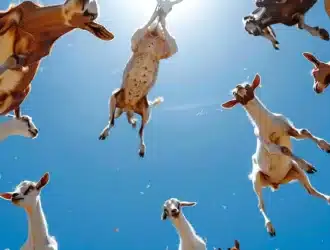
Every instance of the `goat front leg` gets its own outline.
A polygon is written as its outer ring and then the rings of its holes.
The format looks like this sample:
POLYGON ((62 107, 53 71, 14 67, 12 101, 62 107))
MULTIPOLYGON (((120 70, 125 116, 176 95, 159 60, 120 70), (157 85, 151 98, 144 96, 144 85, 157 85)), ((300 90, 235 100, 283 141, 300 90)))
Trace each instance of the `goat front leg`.
POLYGON ((294 180, 297 180, 307 191, 310 195, 326 200, 330 205, 330 196, 322 193, 317 190, 317 189, 313 187, 307 175, 299 168, 295 162, 292 162, 292 168, 288 173, 284 180, 283 179, 283 183, 288 183, 294 180))
POLYGON ((303 159, 297 156, 288 148, 287 147, 278 145, 266 140, 260 136, 258 136, 259 139, 266 150, 271 154, 282 154, 289 157, 293 160, 298 163, 298 165, 308 173, 311 174, 312 174, 318 171, 313 167, 312 164, 309 163, 303 159))
POLYGON ((267 27, 263 29, 261 35, 268 40, 271 41, 272 45, 273 45, 274 49, 279 50, 279 43, 276 39, 276 36, 274 32, 270 26, 267 26, 267 27))
POLYGON ((312 27, 306 24, 304 18, 305 18, 304 15, 298 14, 293 16, 293 19, 299 19, 298 26, 299 29, 303 29, 310 33, 313 36, 317 36, 324 40, 329 41, 330 39, 330 37, 328 31, 323 28, 317 27, 319 26, 313 27, 312 27))
POLYGON ((118 92, 113 94, 112 95, 109 102, 109 111, 110 113, 109 117, 109 121, 108 123, 101 133, 99 137, 99 140, 105 140, 109 135, 110 130, 114 125, 115 114, 116 110, 117 102, 117 96, 118 92))
POLYGON ((262 173, 261 172, 257 172, 253 174, 253 178, 252 179, 254 192, 256 193, 258 200, 258 207, 263 217, 265 222, 265 226, 270 236, 272 237, 276 236, 276 233, 274 228, 270 220, 266 214, 265 210, 264 201, 262 195, 262 188, 265 186, 267 186, 267 182, 264 178, 262 173))
POLYGON ((330 145, 328 142, 321 138, 314 136, 311 132, 306 129, 299 129, 292 127, 290 127, 288 131, 288 134, 298 140, 309 139, 310 139, 317 144, 320 149, 328 153, 330 153, 330 145))

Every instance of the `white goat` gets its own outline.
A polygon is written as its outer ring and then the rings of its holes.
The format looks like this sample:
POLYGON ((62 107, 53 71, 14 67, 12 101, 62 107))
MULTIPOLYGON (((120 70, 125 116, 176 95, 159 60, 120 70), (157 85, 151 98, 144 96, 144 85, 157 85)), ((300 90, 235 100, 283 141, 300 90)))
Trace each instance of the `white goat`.
POLYGON ((179 250, 206 250, 206 244, 202 238, 197 235, 193 227, 187 219, 181 210, 181 207, 191 206, 195 206, 196 202, 179 201, 177 198, 172 198, 164 202, 163 211, 161 217, 162 220, 166 220, 168 216, 169 217, 176 229, 180 237, 179 250))
POLYGON ((58 245, 56 239, 48 234, 48 227, 44 213, 41 205, 40 192, 42 188, 48 184, 49 180, 49 173, 46 173, 37 183, 29 181, 24 181, 19 184, 16 188, 14 192, 4 193, 0 194, 0 197, 7 200, 11 200, 14 205, 24 208, 27 214, 28 218, 28 238, 25 244, 21 248, 21 250, 58 250, 58 245))
POLYGON ((254 127, 254 132, 257 138, 257 146, 256 151, 252 158, 253 169, 249 177, 252 181, 254 190, 258 198, 258 204, 260 211, 264 218, 266 227, 268 232, 271 236, 275 236, 275 230, 270 220, 266 215, 262 195, 262 188, 269 186, 274 190, 278 189, 280 184, 286 184, 293 181, 299 181, 311 195, 322 198, 330 203, 330 196, 321 193, 312 186, 308 177, 303 170, 310 174, 316 172, 316 169, 309 163, 292 153, 291 137, 298 139, 310 139, 316 143, 319 148, 329 153, 330 149, 329 143, 322 139, 315 136, 306 129, 297 129, 284 115, 273 113, 267 109, 259 99, 255 96, 254 91, 260 84, 260 77, 257 73, 251 85, 247 84, 238 84, 231 94, 236 98, 221 105, 225 108, 231 108, 240 103, 246 111, 254 127))
POLYGON ((34 139, 35 138, 36 138, 38 134, 38 130, 32 120, 32 118, 26 115, 19 117, 21 118, 16 118, 15 116, 7 115, 8 116, 12 117, 13 119, 4 122, 0 124, 0 141, 4 140, 8 137, 14 135, 18 135, 34 139))

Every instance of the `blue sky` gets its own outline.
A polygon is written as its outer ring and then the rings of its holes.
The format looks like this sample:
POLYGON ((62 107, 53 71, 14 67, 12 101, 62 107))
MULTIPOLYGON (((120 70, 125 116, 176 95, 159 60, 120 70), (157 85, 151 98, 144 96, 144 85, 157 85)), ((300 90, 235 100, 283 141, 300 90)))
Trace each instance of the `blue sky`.
MULTIPOLYGON (((33 81, 32 93, 22 106, 23 112, 32 116, 41 133, 36 140, 13 136, 1 143, 0 191, 11 191, 21 180, 36 180, 46 171, 50 172, 51 181, 41 195, 50 231, 57 239, 60 249, 99 250, 107 249, 134 250, 177 249, 178 237, 170 222, 160 220, 161 208, 164 201, 170 197, 199 202, 196 207, 186 208, 184 212, 200 235, 207 238, 208 249, 231 247, 235 238, 240 241, 242 250, 291 250, 330 249, 330 208, 325 201, 309 196, 299 184, 284 185, 275 194, 265 188, 264 193, 266 210, 278 234, 272 240, 265 231, 263 219, 257 208, 257 200, 248 177, 251 167, 251 156, 255 151, 256 144, 251 125, 241 106, 229 111, 221 111, 220 104, 230 98, 229 91, 238 83, 251 78, 258 72, 262 78, 262 86, 256 93, 271 110, 288 116, 298 128, 308 128, 315 134, 330 141, 330 104, 329 91, 317 96, 312 89, 311 64, 300 54, 305 51, 311 51, 324 61, 330 60, 330 44, 293 27, 275 26, 281 50, 276 52, 265 39, 249 36, 244 30, 241 19, 254 9, 252 0, 241 1, 223 0, 185 0, 174 8, 167 18, 169 31, 177 38, 179 52, 170 59, 161 63, 158 81, 148 97, 164 96, 165 102, 152 111, 152 118, 145 131, 146 156, 143 160, 138 157, 138 136, 123 117, 118 121, 107 141, 98 141, 98 136, 108 119, 108 99, 112 91, 120 86, 123 69, 130 56, 130 38, 134 31, 145 23, 154 9, 156 0, 99 0, 101 11, 100 21, 116 35, 112 42, 100 41, 85 31, 76 30, 57 41, 51 55, 42 61, 41 69, 33 81)), ((0 233, 0 249, 18 250, 27 237, 27 224, 25 211, 1 200, 0 233)), ((330 158, 310 141, 294 142, 294 151, 316 166, 319 171, 309 179, 323 193, 329 193, 330 158)), ((330 21, 323 8, 323 1, 319 1, 305 19, 313 26, 319 25, 330 30, 330 21)), ((10 1, 4 0, 0 2, 0 9, 6 9, 10 1)), ((64 2, 61 0, 43 0, 45 4, 64 2)))

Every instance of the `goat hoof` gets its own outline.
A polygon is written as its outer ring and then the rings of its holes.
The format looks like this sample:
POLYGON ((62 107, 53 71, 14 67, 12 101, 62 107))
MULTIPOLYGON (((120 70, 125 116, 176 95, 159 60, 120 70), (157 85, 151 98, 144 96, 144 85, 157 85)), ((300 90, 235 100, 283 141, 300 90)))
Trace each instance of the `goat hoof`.
POLYGON ((320 31, 319 32, 320 38, 326 41, 329 41, 330 39, 330 37, 328 31, 322 28, 318 30, 320 31))
POLYGON ((311 166, 309 166, 306 171, 308 174, 313 174, 317 172, 317 169, 311 166))
POLYGON ((137 126, 136 122, 132 124, 132 128, 135 129, 137 126))
POLYGON ((139 151, 139 156, 142 158, 144 158, 145 154, 145 152, 143 151, 139 151))
POLYGON ((108 137, 108 133, 104 133, 106 132, 102 133, 99 137, 99 140, 104 140, 108 137))

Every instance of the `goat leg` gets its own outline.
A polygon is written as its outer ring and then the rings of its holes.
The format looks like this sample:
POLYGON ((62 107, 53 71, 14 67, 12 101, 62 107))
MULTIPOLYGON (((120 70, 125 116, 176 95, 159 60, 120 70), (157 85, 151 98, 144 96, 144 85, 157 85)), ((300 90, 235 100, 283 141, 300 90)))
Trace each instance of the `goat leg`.
POLYGON ((306 129, 298 129, 291 126, 288 131, 288 134, 292 137, 298 140, 309 139, 316 143, 320 149, 328 153, 330 153, 330 145, 328 142, 321 138, 314 136, 311 132, 306 129))
POLYGON ((116 96, 118 92, 112 95, 109 102, 109 106, 110 112, 109 121, 106 127, 104 128, 99 137, 99 140, 104 140, 109 136, 109 132, 112 127, 114 126, 114 122, 116 109, 117 99, 116 101, 116 96))
POLYGON ((268 152, 270 154, 282 154, 289 157, 293 160, 298 163, 299 167, 300 167, 306 171, 307 173, 312 174, 318 171, 312 165, 303 159, 297 156, 288 148, 287 147, 278 145, 264 139, 260 136, 258 136, 259 140, 260 140, 264 147, 268 152))
POLYGON ((330 204, 330 196, 322 193, 312 186, 308 177, 295 163, 292 163, 292 168, 288 173, 285 179, 285 180, 287 183, 291 181, 296 180, 306 189, 309 194, 316 197, 321 198, 325 200, 330 204))
POLYGON ((253 175, 253 188, 255 193, 256 193, 258 200, 258 207, 264 219, 267 231, 271 237, 276 236, 276 233, 274 228, 270 220, 266 214, 265 210, 263 197, 262 194, 262 190, 263 186, 266 186, 266 180, 263 178, 262 173, 256 172, 254 177, 253 175))
POLYGON ((142 116, 142 120, 140 130, 139 129, 140 142, 139 155, 140 157, 144 157, 146 149, 146 147, 144 141, 144 128, 145 126, 148 122, 150 115, 149 111, 149 107, 144 107, 141 116, 142 116))
POLYGON ((330 39, 329 33, 324 29, 316 26, 317 27, 312 27, 306 24, 304 20, 304 15, 298 14, 297 14, 292 17, 293 19, 297 18, 299 20, 298 24, 298 28, 301 29, 303 29, 310 33, 313 36, 317 36, 324 40, 329 41, 330 39))

